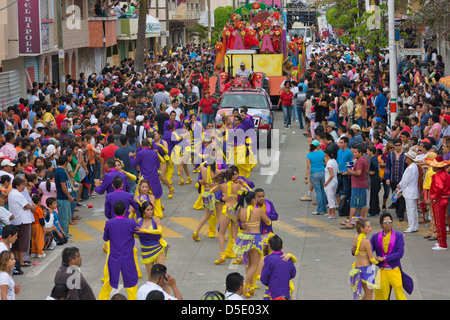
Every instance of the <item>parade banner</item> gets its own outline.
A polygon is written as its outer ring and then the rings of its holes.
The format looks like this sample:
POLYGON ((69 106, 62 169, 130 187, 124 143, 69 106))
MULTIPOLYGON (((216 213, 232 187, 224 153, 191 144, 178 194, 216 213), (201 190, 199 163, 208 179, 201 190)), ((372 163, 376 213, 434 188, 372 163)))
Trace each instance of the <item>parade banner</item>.
POLYGON ((41 42, 41 34, 40 11, 40 4, 39 0, 17 0, 18 8, 18 55, 38 55, 42 53, 41 42))

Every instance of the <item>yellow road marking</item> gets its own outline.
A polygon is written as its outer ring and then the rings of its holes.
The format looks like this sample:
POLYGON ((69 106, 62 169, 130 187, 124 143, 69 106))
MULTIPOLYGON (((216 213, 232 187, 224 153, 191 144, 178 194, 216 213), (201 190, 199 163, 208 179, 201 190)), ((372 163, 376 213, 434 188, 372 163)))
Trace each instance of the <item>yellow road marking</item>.
POLYGON ((277 220, 278 221, 273 221, 272 227, 273 225, 274 232, 279 229, 289 234, 300 237, 318 237, 319 235, 309 232, 305 232, 297 229, 297 227, 296 227, 291 224, 287 223, 277 220))
MULTIPOLYGON (((106 221, 101 221, 94 220, 90 221, 85 221, 84 223, 88 224, 88 225, 102 233, 104 232, 105 222, 106 221)), ((165 226, 163 226, 163 231, 165 239, 166 238, 176 238, 183 237, 182 235, 176 232, 165 226)))
MULTIPOLYGON (((195 231, 199 222, 199 221, 193 218, 185 217, 171 217, 167 219, 185 227, 191 230, 195 231)), ((199 233, 203 235, 207 235, 208 223, 205 223, 205 224, 202 228, 199 233)))
POLYGON ((73 236, 72 239, 74 241, 91 241, 96 240, 90 236, 77 227, 73 226, 69 226, 69 233, 73 236))

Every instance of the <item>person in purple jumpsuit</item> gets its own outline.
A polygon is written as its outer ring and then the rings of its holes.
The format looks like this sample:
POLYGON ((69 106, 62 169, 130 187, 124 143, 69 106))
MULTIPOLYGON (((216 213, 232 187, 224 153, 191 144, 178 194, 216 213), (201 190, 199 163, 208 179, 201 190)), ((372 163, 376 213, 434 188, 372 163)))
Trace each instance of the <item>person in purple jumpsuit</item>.
POLYGON ((109 170, 107 174, 104 177, 103 181, 95 179, 96 186, 95 190, 98 194, 102 194, 106 191, 107 193, 114 192, 113 181, 116 176, 121 176, 123 183, 123 189, 126 193, 130 191, 130 186, 128 182, 127 176, 123 173, 115 170, 115 158, 108 158, 105 163, 105 165, 109 170))
POLYGON ((105 215, 107 219, 115 218, 114 210, 113 210, 115 202, 122 201, 125 203, 126 209, 125 217, 129 218, 130 213, 129 210, 130 207, 134 208, 135 212, 138 213, 139 211, 139 205, 134 199, 133 195, 128 192, 126 192, 122 189, 123 185, 122 177, 116 176, 113 181, 113 186, 115 190, 114 192, 111 192, 106 195, 105 204, 105 215))
POLYGON ((104 283, 99 295, 99 300, 109 300, 110 294, 113 288, 118 289, 120 275, 122 273, 123 285, 127 292, 128 296, 128 300, 136 300, 137 293, 138 273, 136 267, 134 253, 135 240, 134 235, 140 229, 134 219, 129 219, 125 217, 125 202, 119 201, 114 204, 114 210, 115 218, 106 221, 103 238, 104 241, 110 241, 110 250, 107 259, 107 273, 105 274, 104 283))
POLYGON ((160 161, 157 152, 151 149, 151 143, 148 139, 142 140, 142 149, 134 153, 130 153, 129 157, 131 164, 135 167, 139 166, 140 172, 144 179, 148 181, 150 185, 150 189, 152 193, 155 198, 155 216, 162 218, 162 211, 160 199, 162 197, 163 191, 160 181, 158 170, 160 166, 160 161))

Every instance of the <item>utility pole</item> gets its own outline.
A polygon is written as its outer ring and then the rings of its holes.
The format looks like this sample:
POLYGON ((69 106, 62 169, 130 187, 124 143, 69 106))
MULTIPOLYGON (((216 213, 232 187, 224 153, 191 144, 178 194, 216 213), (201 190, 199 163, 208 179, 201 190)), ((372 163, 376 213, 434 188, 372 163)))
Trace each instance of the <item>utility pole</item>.
POLYGON ((65 95, 65 76, 64 53, 63 35, 62 18, 62 5, 61 0, 55 0, 56 12, 57 33, 58 37, 58 55, 59 83, 59 90, 61 96, 65 95))
POLYGON ((169 1, 167 0, 165 0, 165 11, 166 29, 166 41, 167 55, 169 55, 169 51, 171 50, 171 45, 172 47, 171 40, 170 30, 169 21, 169 1))
POLYGON ((395 39, 395 0, 388 0, 388 24, 389 46, 389 75, 390 93, 390 100, 389 104, 391 113, 391 123, 394 123, 397 113, 397 57, 395 39))
POLYGON ((211 0, 207 0, 207 4, 208 8, 207 10, 208 14, 208 45, 211 46, 211 38, 212 34, 211 27, 211 14, 213 14, 213 13, 211 9, 211 0))

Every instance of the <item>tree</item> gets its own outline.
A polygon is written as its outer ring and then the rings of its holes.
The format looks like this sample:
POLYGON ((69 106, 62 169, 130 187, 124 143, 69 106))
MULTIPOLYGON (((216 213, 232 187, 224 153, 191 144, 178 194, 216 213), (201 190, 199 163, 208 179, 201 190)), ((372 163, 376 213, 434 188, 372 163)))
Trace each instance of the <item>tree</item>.
POLYGON ((409 19, 402 25, 402 29, 408 28, 412 28, 417 31, 421 31, 426 27, 430 28, 437 37, 438 40, 443 40, 450 41, 450 2, 447 0, 416 0, 408 10, 409 19))
POLYGON ((208 28, 202 24, 196 23, 195 26, 188 29, 187 28, 187 33, 189 37, 193 36, 197 36, 199 38, 200 42, 204 42, 201 40, 203 40, 207 39, 208 35, 208 28))
POLYGON ((149 54, 146 51, 144 55, 146 39, 145 34, 146 36, 146 26, 147 4, 147 0, 140 0, 139 4, 139 8, 138 27, 136 44, 135 67, 135 71, 140 73, 144 73, 144 66, 145 54, 149 54))
POLYGON ((222 32, 224 27, 225 27, 227 22, 234 11, 232 6, 228 6, 224 7, 219 7, 214 10, 214 22, 215 26, 212 30, 212 37, 211 41, 213 44, 219 41, 219 37, 222 36, 222 32))

